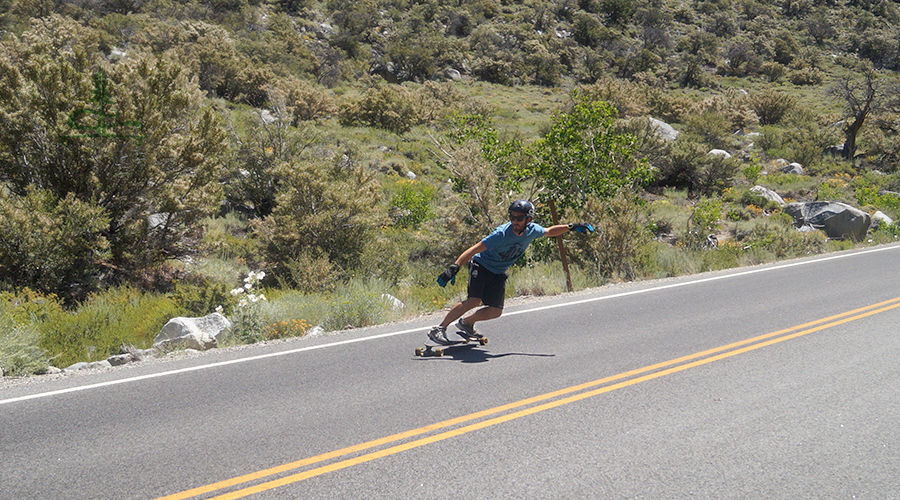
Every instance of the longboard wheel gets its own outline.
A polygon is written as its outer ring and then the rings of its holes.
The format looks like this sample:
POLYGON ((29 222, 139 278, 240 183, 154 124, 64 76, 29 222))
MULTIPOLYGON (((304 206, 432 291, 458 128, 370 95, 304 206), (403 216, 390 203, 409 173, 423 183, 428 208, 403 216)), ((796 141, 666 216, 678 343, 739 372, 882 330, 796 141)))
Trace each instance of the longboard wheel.
POLYGON ((482 345, 486 345, 488 344, 488 340, 486 337, 483 337, 479 338, 479 344, 482 345))
POLYGON ((424 349, 422 348, 416 348, 415 351, 416 356, 423 356, 424 352, 424 349))
POLYGON ((441 357, 444 355, 444 350, 442 349, 434 349, 434 352, 436 356, 441 357))

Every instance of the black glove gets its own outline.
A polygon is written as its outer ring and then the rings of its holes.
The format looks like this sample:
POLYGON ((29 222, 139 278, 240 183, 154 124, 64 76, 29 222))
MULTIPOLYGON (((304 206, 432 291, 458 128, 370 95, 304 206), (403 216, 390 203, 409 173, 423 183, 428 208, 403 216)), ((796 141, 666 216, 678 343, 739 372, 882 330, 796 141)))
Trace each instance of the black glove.
POLYGON ((588 223, 581 222, 579 223, 572 223, 568 224, 569 229, 581 233, 593 233, 594 229, 592 225, 588 223))
POLYGON ((455 283, 455 277, 461 267, 454 263, 450 265, 447 269, 438 276, 437 280, 438 284, 442 287, 446 286, 448 282, 452 285, 456 284, 455 283))

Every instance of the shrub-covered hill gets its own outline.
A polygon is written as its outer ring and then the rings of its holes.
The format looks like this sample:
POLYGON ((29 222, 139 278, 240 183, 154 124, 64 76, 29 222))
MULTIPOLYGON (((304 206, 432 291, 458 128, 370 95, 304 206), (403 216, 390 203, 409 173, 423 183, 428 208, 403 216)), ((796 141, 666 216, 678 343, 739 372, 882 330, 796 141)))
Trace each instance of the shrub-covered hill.
MULTIPOLYGON (((898 78, 900 43, 897 2, 601 1, 349 2, 220 0, 208 2, 0 0, 0 231, 0 285, 6 310, 3 345, 73 360, 96 357, 127 344, 145 348, 164 320, 174 314, 203 315, 220 306, 239 323, 236 337, 244 340, 303 333, 287 325, 359 326, 383 319, 375 305, 383 294, 399 297, 414 313, 444 307, 460 290, 435 289, 434 274, 500 220, 511 197, 538 199, 540 223, 550 223, 546 186, 534 175, 549 159, 545 140, 580 103, 608 102, 614 112, 598 125, 581 131, 628 138, 631 152, 615 158, 624 174, 643 165, 653 167, 653 180, 595 191, 560 209, 563 220, 591 220, 599 230, 592 238, 568 240, 576 286, 701 271, 825 251, 853 244, 795 231, 779 207, 749 191, 758 183, 791 200, 835 200, 900 217, 898 78), (269 299, 263 316, 244 315, 229 293, 250 270, 265 269, 269 299), (781 173, 779 159, 802 164, 803 175, 781 173), (673 127, 678 139, 664 141, 657 132, 661 121, 673 127), (716 148, 732 157, 709 155, 716 148)), ((537 243, 511 277, 511 294, 560 292, 556 246, 537 243)), ((870 234, 873 242, 893 241, 895 229, 883 227, 870 234)))

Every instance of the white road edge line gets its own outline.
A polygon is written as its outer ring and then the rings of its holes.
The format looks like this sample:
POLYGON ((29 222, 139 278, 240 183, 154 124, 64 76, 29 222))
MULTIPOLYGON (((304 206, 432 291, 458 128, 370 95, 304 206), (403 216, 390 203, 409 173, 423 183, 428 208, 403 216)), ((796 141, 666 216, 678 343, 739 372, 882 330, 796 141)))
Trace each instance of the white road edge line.
MULTIPOLYGON (((106 387, 191 372, 288 355, 402 335, 423 330, 420 328, 415 328, 354 339, 351 339, 313 346, 225 361, 105 382, 0 400, 1 405, 106 387)), ((828 256, 820 258, 759 268, 689 281, 618 293, 610 295, 538 307, 506 313, 505 316, 524 314, 641 294, 705 283, 783 269, 891 250, 899 250, 900 246, 893 245, 873 249, 828 256)))

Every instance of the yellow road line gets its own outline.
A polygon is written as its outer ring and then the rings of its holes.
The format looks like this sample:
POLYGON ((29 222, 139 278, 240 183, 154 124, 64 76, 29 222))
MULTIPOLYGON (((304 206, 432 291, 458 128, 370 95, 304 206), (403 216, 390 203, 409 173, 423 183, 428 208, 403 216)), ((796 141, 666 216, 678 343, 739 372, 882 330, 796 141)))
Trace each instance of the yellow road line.
POLYGON ((181 500, 224 489, 399 441, 471 421, 578 392, 574 395, 430 436, 256 485, 216 497, 212 500, 236 499, 409 450, 554 408, 734 356, 863 318, 900 307, 900 297, 785 329, 604 378, 422 427, 267 469, 162 497, 156 500, 181 500), (629 379, 612 385, 605 385, 623 379, 629 379), (603 387, 586 391, 597 386, 603 387))

